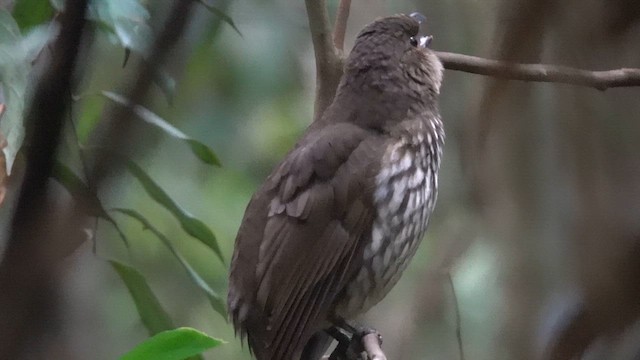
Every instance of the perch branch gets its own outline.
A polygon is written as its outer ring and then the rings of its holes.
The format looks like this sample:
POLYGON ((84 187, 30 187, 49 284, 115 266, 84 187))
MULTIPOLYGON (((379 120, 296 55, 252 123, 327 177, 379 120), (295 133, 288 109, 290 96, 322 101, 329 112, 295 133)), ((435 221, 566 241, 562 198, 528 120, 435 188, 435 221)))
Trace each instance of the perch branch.
POLYGON ((640 69, 630 68, 602 71, 591 71, 562 66, 539 64, 525 64, 513 63, 447 52, 436 52, 446 69, 482 75, 511 80, 517 80, 533 82, 563 83, 591 87, 603 91, 609 88, 620 87, 629 87, 640 86, 640 69))
POLYGON ((380 347, 381 343, 378 333, 371 333, 366 335, 362 339, 362 345, 367 355, 367 359, 374 360, 387 360, 386 356, 380 347))
MULTIPOLYGON (((329 356, 324 356, 322 360, 362 360, 363 358, 367 360, 387 360, 387 357, 381 348, 382 338, 378 331, 374 331, 361 337, 354 334, 352 336, 348 342, 339 341, 338 345, 329 356)), ((340 337, 336 337, 337 340, 340 337)))
POLYGON ((333 40, 334 47, 341 53, 344 51, 344 43, 347 25, 349 14, 350 12, 351 0, 341 0, 338 6, 336 14, 336 18, 334 27, 333 40))
POLYGON ((343 61, 332 42, 327 10, 325 0, 305 0, 310 29, 315 56, 316 66, 316 93, 314 109, 314 120, 319 119, 332 101, 342 74, 343 61))

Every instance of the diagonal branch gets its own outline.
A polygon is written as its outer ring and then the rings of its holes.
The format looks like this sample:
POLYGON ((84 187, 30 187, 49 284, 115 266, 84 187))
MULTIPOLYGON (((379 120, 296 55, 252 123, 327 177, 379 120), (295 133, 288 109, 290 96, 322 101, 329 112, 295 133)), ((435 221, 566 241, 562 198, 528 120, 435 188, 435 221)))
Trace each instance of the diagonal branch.
POLYGON ((609 88, 620 87, 631 87, 640 86, 640 69, 630 68, 602 71, 592 71, 562 66, 539 64, 525 64, 513 63, 447 52, 436 52, 446 69, 471 73, 505 79, 535 82, 562 83, 590 87, 603 91, 609 88))
POLYGON ((316 64, 316 93, 314 111, 314 121, 320 118, 327 107, 331 104, 342 74, 343 60, 334 46, 331 37, 332 37, 328 18, 328 14, 325 0, 305 0, 311 35, 314 49, 316 64))
POLYGON ((350 12, 351 0, 340 0, 336 14, 336 18, 334 27, 333 42, 334 45, 337 50, 342 53, 344 50, 344 43, 347 25, 349 14, 350 12))
POLYGON ((362 345, 367 355, 367 359, 380 360, 386 360, 387 358, 381 348, 381 341, 378 333, 372 333, 365 335, 362 339, 362 345))

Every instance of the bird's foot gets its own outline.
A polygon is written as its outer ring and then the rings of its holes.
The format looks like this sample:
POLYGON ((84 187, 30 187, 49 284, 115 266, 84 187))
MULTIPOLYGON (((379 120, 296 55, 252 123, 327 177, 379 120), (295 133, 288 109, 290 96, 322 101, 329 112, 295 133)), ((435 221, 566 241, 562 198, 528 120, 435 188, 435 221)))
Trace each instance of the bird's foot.
POLYGON ((379 332, 375 329, 357 324, 351 324, 340 318, 339 320, 334 322, 334 326, 326 331, 338 341, 338 345, 331 355, 330 360, 349 360, 356 359, 379 360, 387 360, 380 347, 382 344, 382 337, 379 332))

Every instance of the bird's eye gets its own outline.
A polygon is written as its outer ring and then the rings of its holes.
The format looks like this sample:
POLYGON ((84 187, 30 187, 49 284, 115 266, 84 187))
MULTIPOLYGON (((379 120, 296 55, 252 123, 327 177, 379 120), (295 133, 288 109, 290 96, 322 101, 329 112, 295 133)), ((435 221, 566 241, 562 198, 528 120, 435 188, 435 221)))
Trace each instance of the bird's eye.
POLYGON ((414 37, 410 37, 410 44, 415 47, 419 46, 418 45, 418 42, 416 38, 414 37))

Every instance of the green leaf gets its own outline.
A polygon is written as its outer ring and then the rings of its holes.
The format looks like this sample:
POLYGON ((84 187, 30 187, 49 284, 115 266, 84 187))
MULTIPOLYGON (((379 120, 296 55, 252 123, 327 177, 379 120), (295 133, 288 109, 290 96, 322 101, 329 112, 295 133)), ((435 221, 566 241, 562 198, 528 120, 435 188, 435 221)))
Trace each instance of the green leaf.
POLYGON ((242 37, 244 36, 242 34, 235 24, 232 18, 218 8, 208 3, 207 0, 199 0, 199 3, 203 5, 206 8, 212 13, 217 16, 222 20, 227 23, 242 37))
POLYGON ((50 20, 53 14, 53 8, 51 4, 48 0, 16 0, 12 13, 20 29, 23 31, 27 30, 50 20))
POLYGON ((58 161, 56 161, 52 175, 53 178, 65 188, 77 200, 82 201, 87 207, 88 211, 88 215, 108 219, 110 218, 101 203, 96 194, 67 166, 58 161))
MULTIPOLYGON (((144 57, 148 56, 148 53, 152 38, 152 30, 148 23, 150 16, 149 11, 143 6, 139 0, 119 0, 115 1, 97 0, 91 0, 87 10, 87 18, 96 23, 98 29, 102 31, 108 35, 110 41, 123 47, 139 53, 144 57)), ((62 0, 50 0, 51 5, 58 11, 62 11, 64 7, 62 0)))
POLYGON ((52 178, 65 188, 72 196, 75 200, 84 204, 87 210, 88 215, 100 218, 111 224, 115 229, 128 248, 129 243, 127 238, 119 226, 111 216, 107 213, 98 197, 96 193, 89 188, 80 177, 75 174, 69 167, 58 161, 55 162, 52 178))
POLYGON ((147 56, 152 37, 152 31, 148 23, 150 15, 147 9, 137 0, 123 0, 113 1, 95 0, 90 2, 88 9, 88 18, 93 21, 99 23, 99 28, 108 33, 112 41, 118 43, 124 48, 128 48, 144 56, 147 56))
POLYGON ((172 213, 180 223, 183 230, 212 249, 224 264, 224 259, 216 238, 211 230, 200 220, 181 207, 172 199, 168 195, 159 185, 136 164, 132 160, 125 159, 127 168, 133 176, 137 178, 145 190, 154 200, 172 213))
POLYGON ((111 259, 110 263, 123 281, 130 293, 132 297, 138 312, 143 323, 147 329, 150 335, 154 335, 163 331, 175 328, 171 319, 154 294, 144 278, 136 269, 111 259))
POLYGON ((151 28, 145 24, 143 26, 139 21, 123 18, 118 18, 113 23, 115 35, 118 37, 120 43, 123 47, 137 52, 144 56, 148 55, 150 43, 151 45, 152 33, 151 28))
MULTIPOLYGON (((130 52, 135 52, 147 60, 153 39, 153 32, 149 24, 150 14, 140 0, 93 0, 88 3, 87 18, 95 24, 97 29, 104 33, 113 44, 119 45, 125 49, 125 55, 123 63, 123 67, 127 64, 130 52)), ((167 97, 170 104, 175 90, 175 80, 161 70, 157 70, 153 80, 167 97)), ((62 11, 64 7, 62 0, 50 0, 50 4, 58 11, 62 11)))
POLYGON ((186 143, 190 146, 192 152, 202 161, 207 164, 218 166, 221 166, 221 163, 215 153, 206 145, 196 140, 192 139, 185 139, 186 143))
POLYGON ((211 148, 204 144, 188 136, 153 112, 142 106, 138 105, 132 105, 129 100, 118 94, 107 91, 103 91, 102 94, 107 98, 123 106, 132 107, 134 113, 142 120, 162 130, 166 134, 172 137, 180 140, 188 144, 193 154, 197 156, 202 162, 212 165, 221 166, 220 161, 211 148))
POLYGON ((89 143, 89 137, 94 129, 100 121, 102 111, 105 101, 103 97, 95 96, 88 96, 80 95, 73 98, 77 103, 80 108, 77 118, 74 124, 76 128, 77 137, 77 141, 80 145, 87 146, 89 143), (81 99, 81 103, 77 101, 81 99))
POLYGON ((162 332, 148 339, 120 358, 120 360, 181 360, 200 353, 225 343, 225 342, 219 339, 213 338, 200 331, 190 328, 178 328, 176 329, 162 332))
POLYGON ((166 71, 159 67, 155 67, 153 74, 153 79, 154 83, 158 86, 167 99, 169 105, 172 105, 175 94, 176 88, 176 83, 175 79, 166 72, 166 71))
POLYGON ((168 238, 155 227, 140 213, 132 209, 117 208, 112 210, 126 215, 140 222, 144 228, 152 232, 170 251, 183 267, 196 286, 197 285, 205 293, 213 309, 221 315, 225 320, 227 319, 224 301, 222 299, 206 282, 184 258, 173 245, 168 238))
POLYGON ((24 115, 25 105, 28 101, 28 88, 32 61, 46 43, 49 37, 49 33, 46 27, 37 27, 23 37, 17 24, 8 12, 0 9, 0 85, 3 91, 4 103, 6 109, 0 122, 0 130, 5 136, 8 145, 3 150, 6 160, 6 172, 10 175, 13 163, 24 139, 24 115))

